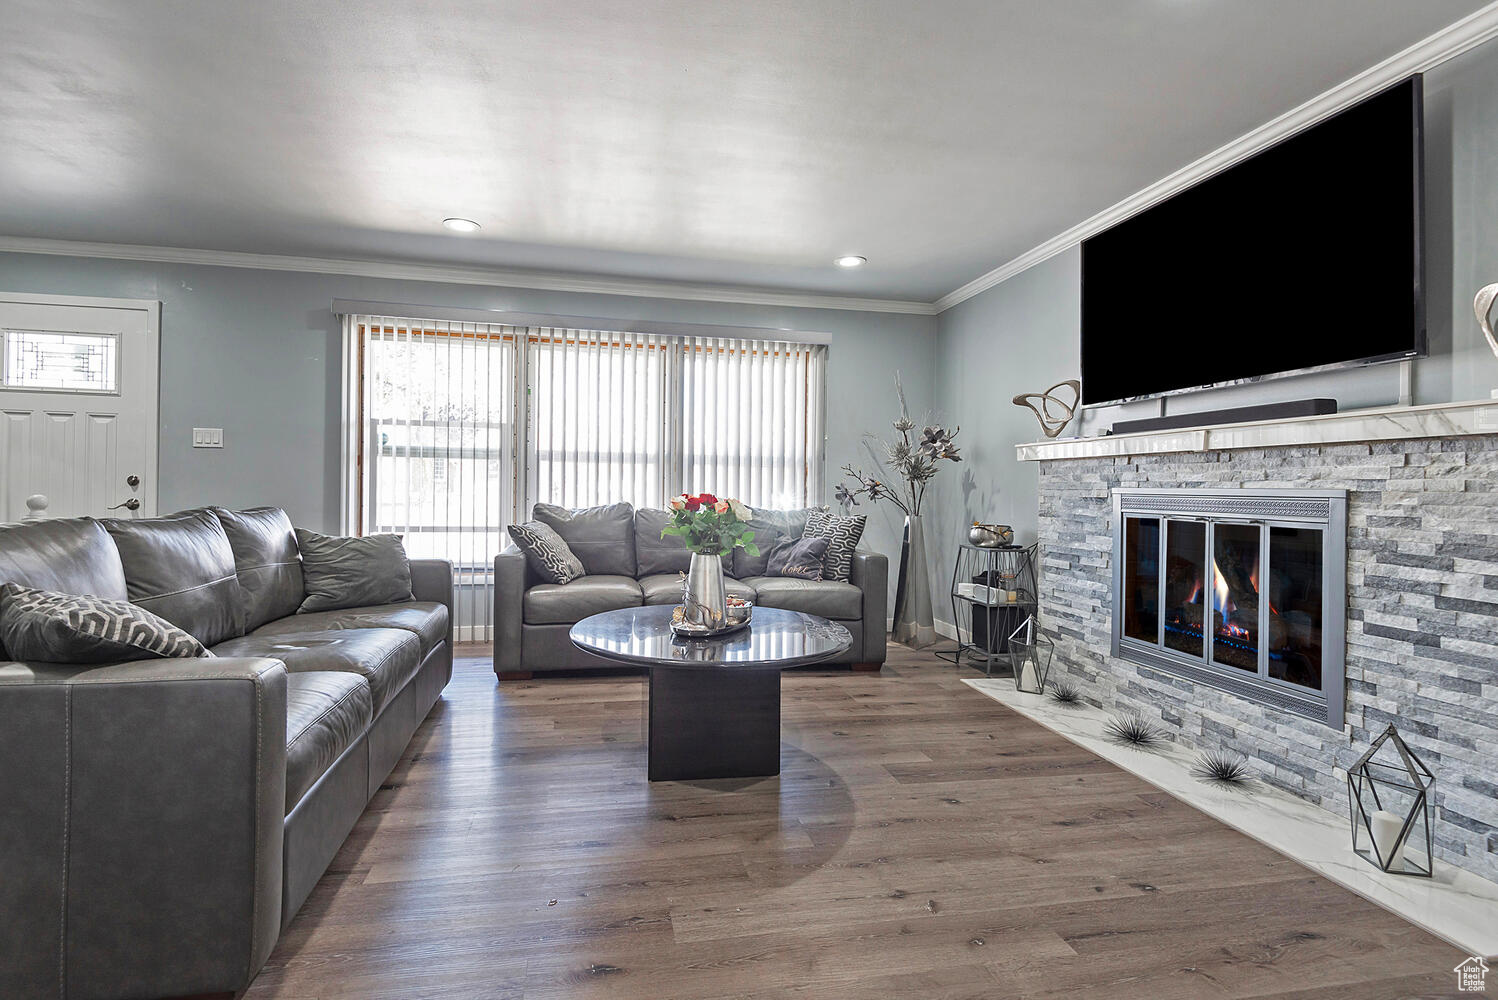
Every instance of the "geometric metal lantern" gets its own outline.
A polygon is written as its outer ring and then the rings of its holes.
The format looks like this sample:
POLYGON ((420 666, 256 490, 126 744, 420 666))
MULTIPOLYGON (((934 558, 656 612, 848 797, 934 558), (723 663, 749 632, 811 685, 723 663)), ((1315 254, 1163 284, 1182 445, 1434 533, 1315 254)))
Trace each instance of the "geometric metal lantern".
POLYGON ((1054 642, 1040 633, 1034 615, 1027 615, 1026 620, 1007 637, 1007 649, 1016 690, 1027 693, 1042 694, 1054 652, 1054 642))
POLYGON ((1433 867, 1431 821, 1434 775, 1409 748, 1391 723, 1373 742, 1366 753, 1347 771, 1354 852, 1385 873, 1431 878, 1433 867), (1375 758, 1385 746, 1393 750, 1381 760, 1375 758))

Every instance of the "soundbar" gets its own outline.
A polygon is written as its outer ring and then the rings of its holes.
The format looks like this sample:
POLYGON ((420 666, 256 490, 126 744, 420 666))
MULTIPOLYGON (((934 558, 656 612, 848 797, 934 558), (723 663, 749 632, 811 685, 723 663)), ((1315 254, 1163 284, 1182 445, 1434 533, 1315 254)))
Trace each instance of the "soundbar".
POLYGON ((1108 434, 1126 434, 1160 430, 1186 428, 1333 414, 1338 412, 1337 400, 1329 398, 1311 398, 1305 399, 1209 411, 1178 414, 1114 422, 1108 434))

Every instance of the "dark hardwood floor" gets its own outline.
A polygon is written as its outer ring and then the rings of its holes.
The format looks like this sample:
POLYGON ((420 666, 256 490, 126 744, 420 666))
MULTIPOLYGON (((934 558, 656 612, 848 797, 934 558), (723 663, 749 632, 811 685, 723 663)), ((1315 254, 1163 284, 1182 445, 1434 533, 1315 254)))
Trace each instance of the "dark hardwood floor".
POLYGON ((894 646, 884 673, 788 672, 783 681, 783 774, 777 779, 650 785, 645 781, 643 682, 633 677, 542 678, 496 685, 487 658, 463 658, 443 698, 248 992, 250 998, 688 998, 1151 998, 1271 997, 1325 1000, 1454 995, 1457 950, 970 690, 957 679, 973 673, 894 646))

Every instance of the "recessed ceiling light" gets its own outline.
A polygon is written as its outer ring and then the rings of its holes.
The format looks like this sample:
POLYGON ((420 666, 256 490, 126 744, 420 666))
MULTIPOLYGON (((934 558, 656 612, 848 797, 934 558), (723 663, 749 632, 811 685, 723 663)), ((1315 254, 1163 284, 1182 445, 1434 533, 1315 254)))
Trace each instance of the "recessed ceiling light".
POLYGON ((845 255, 835 258, 834 263, 838 266, 844 268, 856 268, 866 263, 867 258, 857 255, 845 255))
POLYGON ((453 231, 466 233, 478 231, 482 228, 477 222, 467 219, 455 217, 451 217, 443 220, 443 225, 448 229, 453 231))

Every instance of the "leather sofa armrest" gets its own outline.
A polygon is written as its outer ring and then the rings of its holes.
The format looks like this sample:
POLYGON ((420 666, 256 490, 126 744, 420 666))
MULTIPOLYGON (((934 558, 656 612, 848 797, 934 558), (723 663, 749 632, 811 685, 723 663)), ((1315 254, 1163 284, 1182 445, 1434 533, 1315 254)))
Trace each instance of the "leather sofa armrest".
POLYGON ((267 959, 280 931, 287 699, 285 666, 275 659, 205 658, 137 661, 97 667, 11 663, 0 665, 0 788, 6 789, 0 831, 0 996, 11 998, 74 996, 169 996, 243 990, 267 959))
POLYGON ((862 630, 861 647, 864 662, 883 663, 886 659, 888 587, 888 560, 885 554, 866 549, 856 549, 853 555, 850 582, 862 591, 862 630))
POLYGON ((416 601, 440 603, 447 607, 449 614, 448 646, 452 646, 456 620, 454 601, 454 573, 451 561, 438 559, 414 559, 409 562, 412 581, 412 594, 416 601))
POLYGON ((527 566, 525 554, 512 543, 495 557, 494 623, 494 668, 497 673, 523 672, 522 623, 524 594, 527 586, 527 566))

